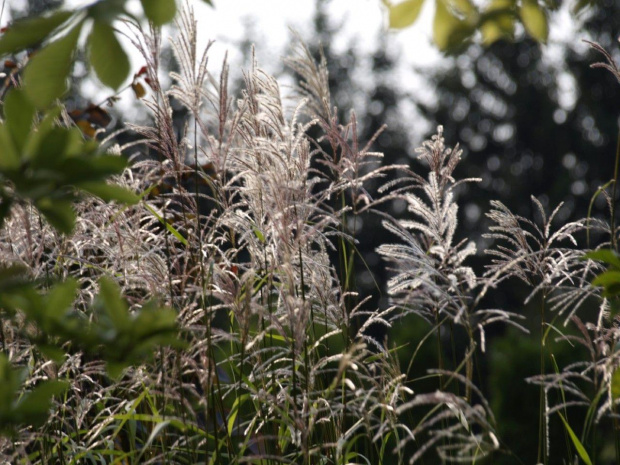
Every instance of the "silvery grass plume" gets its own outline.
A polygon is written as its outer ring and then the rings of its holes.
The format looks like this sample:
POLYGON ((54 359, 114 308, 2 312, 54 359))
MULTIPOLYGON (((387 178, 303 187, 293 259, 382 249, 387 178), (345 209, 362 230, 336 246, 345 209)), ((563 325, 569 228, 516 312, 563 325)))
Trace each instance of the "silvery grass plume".
POLYGON ((389 166, 381 166, 382 153, 370 151, 371 147, 386 127, 381 127, 363 146, 358 139, 357 120, 355 112, 351 111, 349 121, 343 122, 339 120, 337 108, 333 107, 328 82, 328 71, 325 57, 320 49, 318 63, 313 57, 311 52, 300 40, 293 48, 291 56, 286 59, 286 64, 298 75, 298 95, 307 102, 303 109, 304 113, 319 126, 323 135, 317 139, 313 145, 322 155, 316 159, 318 165, 324 168, 328 175, 330 197, 347 192, 353 214, 361 213, 370 206, 373 201, 367 186, 384 177, 386 173, 403 167, 397 165, 389 166))
MULTIPOLYGON (((390 263, 395 274, 388 282, 388 290, 393 300, 393 321, 411 313, 420 316, 433 325, 441 344, 441 328, 448 323, 464 327, 469 337, 469 347, 455 372, 441 369, 432 372, 440 381, 439 389, 434 393, 416 393, 412 399, 397 408, 397 414, 415 416, 415 409, 427 413, 412 431, 416 439, 416 451, 411 458, 411 463, 421 459, 426 452, 434 448, 443 460, 468 461, 484 455, 499 447, 493 429, 494 419, 489 407, 480 392, 472 382, 473 356, 476 349, 475 332, 479 331, 484 350, 484 326, 495 321, 505 321, 514 316, 506 312, 486 310, 473 311, 474 294, 478 281, 474 271, 463 262, 477 251, 472 241, 453 242, 457 226, 458 205, 455 200, 455 189, 463 182, 472 182, 478 179, 455 180, 452 175, 460 159, 461 151, 457 145, 453 150, 445 147, 442 127, 438 126, 438 133, 416 150, 421 161, 430 168, 427 179, 407 169, 407 176, 388 183, 382 187, 382 192, 391 191, 377 203, 395 199, 403 199, 414 219, 395 220, 384 215, 384 227, 400 239, 402 243, 380 245, 377 250, 390 263), (450 383, 463 384, 466 394, 464 399, 446 390, 450 383), (474 396, 480 400, 475 406, 470 403, 474 396), (465 375, 458 373, 465 367, 465 375)), ((398 448, 405 448, 412 439, 406 437, 399 443, 398 448)))
MULTIPOLYGON (((492 257, 485 274, 486 281, 478 299, 482 298, 489 288, 514 277, 529 287, 530 291, 524 302, 525 306, 536 298, 540 301, 539 333, 541 354, 540 363, 540 375, 529 380, 541 385, 539 444, 539 454, 548 458, 550 451, 549 397, 550 387, 540 380, 547 379, 547 369, 545 360, 548 356, 547 339, 550 334, 559 333, 561 337, 564 333, 555 322, 563 317, 565 327, 581 308, 601 292, 589 284, 601 266, 590 260, 583 260, 585 251, 579 248, 577 238, 580 233, 585 234, 587 228, 585 219, 567 223, 554 230, 553 222, 563 204, 558 205, 548 217, 540 201, 532 197, 536 212, 540 218, 539 222, 516 215, 500 202, 491 201, 492 209, 487 215, 494 223, 490 228, 491 232, 484 236, 495 241, 494 247, 485 252, 492 257)), ((600 222, 590 228, 601 227, 600 222)))
MULTIPOLYGON (((481 296, 485 293, 489 286, 494 286, 507 279, 515 277, 532 289, 525 301, 525 305, 538 295, 549 304, 552 311, 563 317, 566 325, 570 319, 589 298, 599 294, 590 284, 595 272, 601 268, 590 260, 583 260, 584 251, 578 247, 577 234, 586 232, 586 220, 579 220, 567 223, 553 231, 552 223, 563 204, 558 205, 548 218, 542 205, 536 198, 532 197, 532 201, 541 220, 541 224, 514 214, 501 202, 491 201, 493 208, 487 215, 494 223, 490 228, 491 232, 484 236, 495 240, 495 246, 485 252, 492 257, 491 264, 487 266, 486 276, 489 280, 482 291, 481 296)), ((599 229, 604 226, 596 221, 589 229, 599 229)))
MULTIPOLYGON (((324 159, 325 151, 311 149, 319 145, 307 136, 308 128, 317 121, 299 122, 308 100, 302 99, 288 118, 284 110, 277 82, 254 64, 245 77, 246 86, 239 107, 243 113, 238 127, 239 141, 233 160, 239 207, 224 212, 223 221, 237 232, 238 246, 247 253, 248 261, 240 264, 241 280, 249 283, 217 289, 223 302, 244 301, 244 307, 233 310, 240 327, 235 336, 239 349, 223 360, 222 365, 238 367, 239 382, 229 385, 227 395, 237 395, 241 391, 249 394, 255 415, 238 419, 239 428, 261 437, 259 452, 268 456, 296 457, 299 453, 307 461, 346 454, 347 443, 363 431, 371 438, 379 428, 381 418, 395 419, 391 405, 400 398, 401 387, 383 386, 381 373, 391 368, 387 359, 378 357, 369 369, 365 360, 372 356, 352 331, 351 318, 361 311, 361 305, 348 310, 343 302, 347 294, 341 288, 327 253, 332 235, 349 241, 342 228, 342 215, 348 208, 334 210, 329 199, 352 187, 358 179, 353 175, 350 181, 325 181, 323 173, 312 168, 314 158, 324 159), (285 440, 275 432, 281 429, 283 421, 287 426, 285 440), (254 296, 248 296, 249 285, 254 286, 254 296), (235 291, 245 295, 245 300, 235 296, 235 291), (320 182, 325 188, 316 189, 320 182)), ((339 143, 341 147, 348 142, 343 138, 339 143)), ((387 433, 377 436, 380 441, 387 433)))
MULTIPOLYGON (((498 230, 503 229, 504 239, 510 241, 512 245, 502 250, 503 257, 495 262, 496 274, 514 275, 528 282, 533 289, 528 300, 537 293, 542 295, 543 303, 547 297, 551 310, 564 317, 564 326, 569 324, 577 331, 566 334, 558 330, 557 340, 570 344, 572 352, 585 348, 586 359, 574 361, 560 370, 557 366, 554 373, 544 373, 526 380, 540 386, 544 393, 544 412, 547 424, 553 416, 561 415, 563 419, 568 419, 569 412, 579 407, 585 410, 582 440, 606 422, 605 428, 616 428, 607 425, 618 422, 618 387, 620 379, 618 345, 620 341, 619 320, 611 302, 601 296, 601 289, 590 284, 594 278, 606 269, 602 264, 582 257, 588 249, 579 249, 573 234, 587 227, 587 248, 591 231, 610 234, 611 242, 600 244, 597 248, 617 248, 617 229, 615 225, 616 178, 595 193, 603 193, 610 211, 610 223, 590 218, 563 226, 554 233, 549 232, 551 222, 556 210, 547 221, 540 203, 536 202, 542 216, 544 231, 530 222, 525 233, 517 233, 516 223, 525 224, 525 219, 513 215, 503 206, 499 206, 502 211, 497 217, 498 230), (587 301, 598 303, 598 311, 591 317, 592 311, 580 317, 577 313, 587 301), (561 247, 555 243, 568 239, 572 244, 572 248, 561 247), (611 194, 604 190, 613 183, 611 194), (514 271, 505 273, 509 267, 514 271)), ((609 52, 597 43, 585 41, 596 51, 603 55, 606 62, 592 63, 591 68, 602 68, 608 70, 620 82, 620 71, 609 52)))
MULTIPOLYGON (((167 432, 179 444, 174 453, 180 457, 197 440, 208 454, 225 454, 234 462, 246 458, 314 461, 322 457, 347 455, 347 441, 356 441, 362 431, 379 441, 390 435, 386 419, 399 428, 393 408, 408 389, 388 381, 382 373, 391 372, 393 360, 371 354, 353 330, 351 319, 357 314, 367 314, 367 321, 382 321, 382 313, 345 305, 346 292, 342 288, 327 254, 332 236, 351 241, 341 224, 348 207, 334 208, 330 200, 345 191, 356 192, 356 200, 364 197, 362 183, 371 177, 360 161, 377 155, 357 146, 354 116, 350 125, 329 124, 339 154, 329 154, 306 134, 319 118, 302 119, 308 100, 301 99, 290 116, 285 112, 277 82, 254 63, 245 76, 245 90, 233 111, 228 95, 226 63, 218 81, 205 71, 206 57, 194 66, 195 29, 189 12, 180 17, 183 29, 174 47, 181 71, 172 76, 176 84, 167 93, 157 79, 158 34, 148 36, 139 30, 134 42, 144 54, 154 91, 147 105, 154 114, 154 127, 135 127, 160 160, 145 160, 133 166, 145 191, 168 182, 169 191, 145 199, 143 215, 162 224, 155 230, 166 239, 158 250, 167 265, 166 290, 189 340, 190 349, 180 354, 162 353, 159 372, 149 385, 154 396, 175 409, 170 414, 192 424, 192 433, 167 432), (190 110, 191 118, 179 137, 175 132, 169 97, 175 97, 190 110), (337 175, 328 179, 312 168, 312 161, 328 163, 337 175), (208 192, 194 190, 182 182, 187 176, 206 181, 208 192), (200 170, 201 163, 213 164, 213 176, 200 170)), ((365 442, 359 450, 371 451, 375 447, 365 442)))
POLYGON ((547 419, 560 413, 568 418, 568 412, 580 407, 587 412, 584 430, 588 430, 606 420, 618 421, 618 386, 620 358, 617 348, 620 341, 620 331, 618 327, 618 317, 611 318, 608 301, 602 300, 596 322, 585 322, 575 315, 570 319, 577 329, 577 334, 562 335, 559 339, 571 345, 573 349, 584 348, 589 358, 571 363, 558 372, 529 377, 528 382, 542 386, 545 392, 547 419))
POLYGON ((464 182, 472 182, 478 179, 454 180, 452 174, 460 159, 461 151, 458 146, 453 149, 444 147, 443 129, 440 125, 436 134, 416 150, 421 161, 429 166, 428 179, 410 171, 408 177, 398 179, 382 187, 382 192, 396 186, 394 190, 387 195, 386 199, 403 199, 407 204, 407 209, 415 219, 395 221, 387 219, 383 222, 385 228, 400 238, 405 244, 383 244, 377 249, 394 267, 396 274, 388 283, 388 292, 393 296, 398 307, 405 312, 413 312, 434 323, 446 317, 460 323, 466 308, 467 292, 476 286, 476 276, 473 270, 464 264, 466 258, 476 253, 476 243, 464 241, 454 245, 454 237, 458 223, 457 218, 458 206, 454 198, 456 186, 464 182))

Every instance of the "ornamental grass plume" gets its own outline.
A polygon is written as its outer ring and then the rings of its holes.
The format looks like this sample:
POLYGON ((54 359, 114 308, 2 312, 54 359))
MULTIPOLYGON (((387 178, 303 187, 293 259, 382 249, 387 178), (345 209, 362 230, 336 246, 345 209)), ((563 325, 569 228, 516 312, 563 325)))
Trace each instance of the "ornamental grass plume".
POLYGON ((97 354, 74 351, 67 343, 54 358, 33 343, 43 336, 23 316, 0 322, 2 351, 16 364, 25 367, 25 390, 48 378, 64 379, 70 384, 65 396, 55 401, 49 418, 39 430, 24 426, 15 437, 0 440, 0 457, 9 464, 25 458, 24 463, 288 463, 414 463, 432 460, 473 463, 506 447, 498 439, 499 427, 482 381, 474 375, 485 357, 487 328, 493 324, 512 325, 527 334, 531 328, 521 314, 487 305, 496 287, 518 280, 530 288, 524 304, 541 299, 541 355, 550 332, 569 343, 584 346, 590 358, 550 372, 541 361, 541 373, 528 381, 541 385, 540 459, 547 457, 549 416, 576 407, 588 407, 588 429, 603 421, 617 421, 618 330, 610 305, 590 282, 604 267, 583 257, 582 232, 606 227, 603 222, 578 220, 555 228, 558 207, 548 217, 540 200, 532 199, 541 222, 517 216, 499 202, 491 201, 489 264, 483 273, 471 266, 477 252, 475 239, 459 239, 459 185, 479 180, 455 178, 463 150, 446 146, 442 127, 416 151, 423 171, 402 165, 386 166, 371 146, 382 131, 361 142, 354 111, 343 122, 331 99, 326 60, 298 42, 286 62, 299 81, 295 94, 285 98, 277 80, 261 68, 254 54, 238 94, 230 90, 227 58, 215 74, 208 59, 211 43, 199 54, 195 15, 187 6, 177 19, 178 32, 171 42, 178 70, 170 74, 171 85, 164 85, 160 65, 162 32, 129 23, 129 39, 143 57, 151 93, 142 101, 151 118, 148 123, 128 126, 141 140, 124 146, 116 146, 113 135, 106 141, 119 156, 129 156, 132 166, 114 181, 141 195, 140 203, 125 207, 84 196, 76 206, 77 222, 73 234, 61 237, 27 204, 16 205, 0 234, 2 264, 17 263, 45 289, 51 281, 75 278, 80 285, 71 312, 89 321, 100 317, 90 311, 103 276, 118 284, 132 313, 141 310, 152 297, 174 309, 184 346, 158 349, 153 358, 110 377, 97 354), (373 309, 368 298, 359 297, 352 277, 357 241, 353 224, 361 213, 378 215, 392 240, 376 247, 393 274, 387 284, 390 305, 373 309), (431 329, 412 345, 408 360, 393 339, 393 328, 411 324, 431 329), (421 347, 435 341, 437 364, 418 379, 412 375, 421 347), (393 218, 383 206, 397 199, 407 206, 406 218, 393 218), (596 319, 587 318, 592 301, 597 303, 596 319), (376 326, 388 332, 385 340, 376 336, 376 326), (420 387, 422 379, 432 379, 433 388, 420 387), (559 317, 577 333, 554 323, 559 317))

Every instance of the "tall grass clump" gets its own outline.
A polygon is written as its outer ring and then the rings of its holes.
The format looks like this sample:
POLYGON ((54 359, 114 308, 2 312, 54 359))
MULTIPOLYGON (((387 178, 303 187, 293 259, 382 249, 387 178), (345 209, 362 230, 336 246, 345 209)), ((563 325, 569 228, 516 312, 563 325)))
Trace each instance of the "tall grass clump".
POLYGON ((178 67, 166 89, 160 78, 161 33, 130 22, 128 37, 142 56, 151 92, 143 101, 151 117, 149 125, 128 125, 140 140, 122 147, 111 137, 104 142, 112 153, 130 158, 131 166, 114 181, 140 195, 140 203, 120 206, 89 195, 76 204, 77 222, 73 233, 61 236, 26 201, 15 205, 0 234, 2 265, 19 263, 45 294, 49 282, 75 279, 77 297, 66 305, 90 322, 103 318, 90 310, 113 302, 135 314, 155 302, 174 311, 182 344, 163 345, 146 358, 110 371, 100 355, 66 342, 61 353, 41 350, 42 335, 22 313, 1 323, 2 351, 15 366, 25 367, 24 393, 46 378, 67 381, 69 388, 54 400, 49 417, 39 429, 25 425, 0 441, 0 454, 7 463, 210 463, 292 463, 315 464, 449 462, 474 463, 507 451, 479 375, 490 325, 510 325, 531 337, 523 314, 489 305, 497 287, 519 280, 531 289, 524 305, 536 301, 539 308, 540 375, 528 380, 540 386, 539 462, 549 462, 549 419, 559 413, 566 424, 568 448, 583 457, 597 448, 594 429, 607 416, 617 423, 617 325, 611 297, 589 283, 605 269, 596 259, 618 260, 605 243, 586 260, 581 242, 587 230, 610 230, 614 247, 617 230, 600 220, 580 220, 556 227, 538 199, 533 199, 539 219, 520 218, 499 202, 491 202, 490 259, 487 270, 474 270, 468 259, 478 253, 475 238, 458 239, 458 186, 478 179, 454 179, 462 150, 447 147, 442 128, 417 150, 421 171, 407 166, 381 166, 381 154, 370 151, 373 141, 359 141, 355 113, 342 122, 330 97, 326 60, 315 61, 307 47, 297 44, 287 63, 300 81, 292 106, 285 106, 278 80, 261 69, 254 55, 239 95, 231 95, 227 59, 215 75, 208 66, 209 44, 202 54, 197 48, 197 26, 192 11, 186 8, 177 18, 178 34, 171 42, 178 67), (393 275, 387 284, 390 306, 376 309, 356 294, 354 274, 356 254, 355 220, 360 213, 378 214, 392 243, 376 244, 393 275), (592 358, 562 368, 549 365, 548 338, 584 345, 592 358), (414 320, 427 335, 410 343, 414 350, 404 361, 389 331, 414 320), (417 353, 432 342, 437 365, 424 376, 432 379, 432 389, 415 391, 417 353), (569 425, 567 410, 580 406, 588 410, 582 435, 576 435, 569 425), (406 218, 393 218, 383 207, 396 199, 408 205, 406 218), (189 115, 179 131, 172 99, 189 115), (377 338, 372 327, 386 330, 387 340, 377 338), (601 309, 591 319, 592 301, 601 309), (124 299, 110 297, 118 287, 124 299), (554 389, 562 395, 549 400, 554 389))

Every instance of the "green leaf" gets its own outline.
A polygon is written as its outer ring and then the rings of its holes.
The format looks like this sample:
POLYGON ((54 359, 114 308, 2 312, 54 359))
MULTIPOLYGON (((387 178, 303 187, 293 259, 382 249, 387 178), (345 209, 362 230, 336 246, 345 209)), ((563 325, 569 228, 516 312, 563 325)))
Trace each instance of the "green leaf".
POLYGON ((70 132, 66 128, 58 127, 53 127, 43 134, 39 134, 40 141, 36 150, 29 157, 33 169, 46 169, 59 168, 65 156, 72 141, 70 132))
POLYGON ((613 250, 607 249, 598 249, 600 250, 591 251, 584 255, 583 259, 588 259, 600 261, 607 264, 620 271, 620 258, 617 253, 613 250))
POLYGON ((615 402, 619 397, 620 399, 620 369, 616 369, 613 374, 611 380, 611 390, 612 400, 615 402))
POLYGON ((121 297, 118 285, 111 279, 107 277, 102 277, 99 281, 100 291, 98 296, 99 304, 102 308, 105 314, 109 317, 110 321, 117 331, 125 330, 129 326, 130 322, 128 311, 128 307, 121 297))
POLYGON ((165 226, 167 230, 177 238, 183 245, 188 246, 188 242, 186 238, 179 232, 160 215, 150 206, 146 203, 144 203, 145 207, 158 219, 161 224, 165 226))
POLYGON ((389 27, 398 29, 407 27, 415 22, 419 15, 425 0, 406 0, 405 2, 388 6, 389 10, 389 27))
POLYGON ((61 109, 58 105, 49 109, 49 110, 44 113, 43 117, 36 126, 36 130, 31 132, 26 144, 22 155, 23 159, 28 160, 32 159, 42 145, 41 142, 56 127, 56 122, 61 114, 61 109))
POLYGON ((58 345, 53 343, 47 343, 43 341, 36 341, 36 345, 39 350, 44 357, 57 363, 62 364, 66 360, 67 356, 67 347, 58 347, 58 345))
POLYGON ((123 363, 108 361, 106 364, 106 371, 109 377, 113 379, 118 380, 121 376, 128 365, 123 363))
POLYGON ((592 285, 597 286, 601 286, 605 289, 603 295, 606 297, 612 297, 620 294, 620 271, 612 270, 608 270, 596 276, 592 282, 592 285))
POLYGON ((482 17, 480 29, 483 36, 483 41, 485 45, 489 45, 500 39, 510 39, 514 36, 515 18, 515 4, 514 0, 493 0, 482 17))
POLYGON ((76 216, 75 212, 70 201, 53 199, 46 197, 35 202, 35 205, 38 209, 55 229, 61 233, 66 234, 70 234, 73 230, 75 224, 76 216))
POLYGON ((98 22, 104 22, 109 24, 118 19, 118 17, 122 15, 133 18, 131 14, 126 11, 125 6, 126 0, 107 0, 103 1, 98 1, 91 4, 87 9, 88 16, 98 22))
POLYGON ((148 438, 136 460, 136 463, 140 463, 144 453, 147 451, 151 450, 151 446, 154 440, 159 436, 163 429, 168 427, 171 423, 170 421, 161 419, 163 420, 157 422, 151 432, 148 438))
POLYGON ((116 89, 120 86, 129 74, 130 70, 130 66, 128 57, 115 35, 113 27, 107 23, 99 21, 95 21, 88 40, 90 57, 90 61, 100 81, 111 88, 116 89))
POLYGON ((31 391, 24 394, 19 399, 19 390, 25 378, 26 370, 13 368, 5 355, 0 353, 0 391, 0 433, 13 433, 15 428, 21 425, 40 425, 47 419, 53 396, 61 395, 68 387, 68 383, 60 381, 47 381, 40 383, 31 391))
POLYGON ((20 154, 14 144, 14 141, 7 123, 0 126, 0 147, 2 147, 2 152, 0 155, 0 171, 9 170, 15 170, 19 168, 21 159, 20 154))
POLYGON ((470 0, 451 0, 452 6, 456 8, 459 12, 468 17, 478 16, 478 11, 475 7, 470 0))
POLYGON ((176 13, 176 7, 175 0, 141 0, 144 12, 148 19, 158 26, 160 26, 171 21, 174 17, 176 13))
POLYGON ((140 197, 128 189, 114 184, 108 184, 102 181, 103 182, 89 182, 77 183, 76 187, 92 194, 107 202, 114 200, 121 203, 128 204, 135 204, 139 202, 140 197))
POLYGON ((243 394, 236 397, 233 403, 229 416, 227 424, 227 429, 229 437, 232 437, 234 434, 234 430, 235 424, 239 411, 244 403, 251 399, 248 394, 243 394))
POLYGON ((259 240, 261 243, 265 243, 265 237, 264 235, 257 226, 253 225, 252 228, 255 235, 259 240))
POLYGON ((64 317, 72 307, 77 291, 77 282, 73 279, 69 279, 64 282, 55 285, 49 292, 46 297, 46 305, 44 309, 39 309, 40 313, 38 320, 41 321, 43 330, 54 330, 56 327, 44 327, 47 325, 61 324, 64 317))
POLYGON ((102 155, 93 157, 72 157, 66 160, 63 166, 67 173, 66 178, 68 183, 77 184, 93 181, 99 181, 109 176, 122 173, 127 165, 127 161, 123 157, 112 155, 102 155))
POLYGON ((19 372, 12 367, 8 358, 4 353, 0 352, 0 384, 5 388, 0 390, 0 411, 9 407, 13 400, 13 391, 18 389, 21 382, 19 372))
POLYGON ((588 454, 583 445, 577 437, 572 429, 562 414, 559 411, 558 413, 572 441, 579 456, 583 462, 587 465, 592 465, 591 459, 588 454))
POLYGON ((34 425, 42 424, 46 420, 51 404, 52 398, 61 394, 68 388, 69 384, 68 382, 53 380, 55 381, 46 381, 40 384, 30 392, 23 395, 17 404, 15 410, 18 418, 24 423, 34 425))
POLYGON ((68 11, 58 11, 49 16, 42 16, 18 21, 11 25, 0 40, 0 56, 11 53, 14 53, 33 46, 42 41, 55 29, 70 18, 74 12, 68 11))
POLYGON ((530 36, 540 42, 545 43, 547 40, 549 31, 547 18, 545 13, 536 0, 522 0, 522 4, 520 10, 520 16, 526 30, 530 36))
POLYGON ((445 51, 450 51, 459 46, 472 35, 475 29, 472 25, 465 21, 459 19, 450 12, 447 4, 447 0, 436 0, 436 10, 433 25, 433 39, 440 50, 445 51))
POLYGON ((67 81, 72 65, 72 58, 83 24, 83 20, 63 37, 49 44, 34 55, 24 71, 24 87, 31 101, 39 108, 47 107, 68 90, 67 81))
POLYGON ((0 295, 7 292, 16 291, 24 287, 30 287, 31 283, 29 270, 25 265, 18 263, 8 264, 4 264, 0 265, 0 295))
POLYGON ((21 153, 31 131, 33 121, 36 111, 34 107, 28 99, 24 91, 20 89, 12 89, 7 95, 4 102, 4 111, 7 127, 13 138, 17 151, 21 153))

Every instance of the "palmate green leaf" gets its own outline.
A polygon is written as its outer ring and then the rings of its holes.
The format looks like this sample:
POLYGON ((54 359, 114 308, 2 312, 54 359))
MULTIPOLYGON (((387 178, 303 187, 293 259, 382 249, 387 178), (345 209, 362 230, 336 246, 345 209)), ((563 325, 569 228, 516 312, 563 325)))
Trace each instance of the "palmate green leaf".
POLYGON ((141 0, 144 12, 147 18, 157 26, 160 26, 171 21, 174 17, 176 13, 176 5, 175 0, 141 0))
POLYGON ((28 96, 37 108, 46 108, 68 90, 67 81, 72 65, 72 58, 83 24, 83 20, 76 24, 66 35, 44 47, 32 57, 24 72, 24 88, 28 96))
POLYGON ((90 62, 97 76, 102 83, 114 89, 118 89, 129 74, 130 70, 130 64, 127 55, 118 40, 111 25, 107 23, 99 21, 95 21, 88 40, 90 62))
POLYGON ((5 119, 8 130, 12 136, 15 148, 18 152, 22 152, 31 131, 36 110, 22 89, 12 89, 6 96, 4 103, 4 109, 5 119))
POLYGON ((425 0, 407 0, 394 6, 387 3, 389 10, 389 27, 398 29, 406 27, 414 23, 417 20, 425 0))
POLYGON ((9 27, 0 40, 0 56, 11 53, 17 52, 29 47, 33 46, 42 41, 53 31, 65 22, 72 16, 73 12, 69 11, 58 11, 48 16, 43 16, 20 20, 9 27))
POLYGON ((526 30, 530 36, 540 42, 545 43, 547 40, 549 31, 547 18, 545 13, 541 6, 539 5, 537 0, 522 0, 520 11, 520 16, 526 30))

